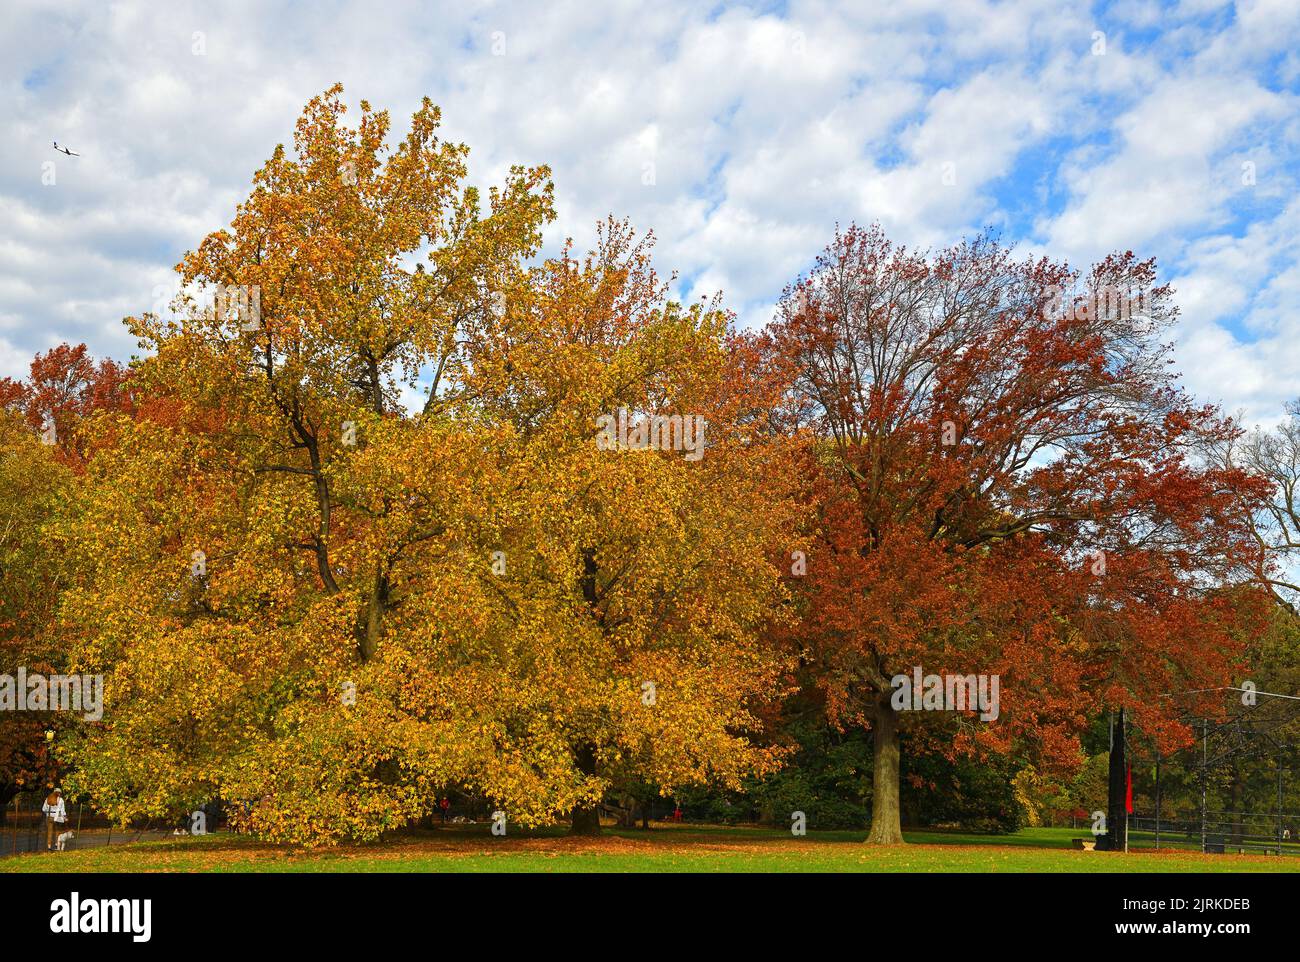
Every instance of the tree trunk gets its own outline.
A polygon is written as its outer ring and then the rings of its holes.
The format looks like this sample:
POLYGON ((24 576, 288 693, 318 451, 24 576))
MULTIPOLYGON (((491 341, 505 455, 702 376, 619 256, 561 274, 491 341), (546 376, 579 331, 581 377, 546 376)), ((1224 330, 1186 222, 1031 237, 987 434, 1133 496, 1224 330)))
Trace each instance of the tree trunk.
POLYGON ((359 642, 358 649, 360 660, 364 662, 370 661, 376 653, 383 623, 388 606, 390 587, 386 573, 381 566, 377 566, 363 620, 358 626, 359 642))
MULTIPOLYGON (((571 814, 571 835, 584 836, 599 836, 601 832, 598 803, 593 803, 587 806, 575 807, 571 814)), ((589 743, 578 747, 575 754, 575 761, 579 770, 585 775, 596 775, 596 766, 595 747, 589 743)))
POLYGON ((622 795, 618 797, 618 824, 620 828, 635 828, 636 816, 636 807, 637 803, 636 799, 626 795, 622 795))
POLYGON ((571 814, 571 827, 570 834, 577 836, 601 836, 601 828, 598 807, 594 805, 581 807, 575 807, 571 814))
POLYGON ((871 829, 866 842, 873 845, 899 845, 904 843, 901 831, 899 795, 900 757, 897 713, 889 702, 889 694, 887 693, 878 700, 873 721, 873 747, 874 751, 872 813, 871 829))

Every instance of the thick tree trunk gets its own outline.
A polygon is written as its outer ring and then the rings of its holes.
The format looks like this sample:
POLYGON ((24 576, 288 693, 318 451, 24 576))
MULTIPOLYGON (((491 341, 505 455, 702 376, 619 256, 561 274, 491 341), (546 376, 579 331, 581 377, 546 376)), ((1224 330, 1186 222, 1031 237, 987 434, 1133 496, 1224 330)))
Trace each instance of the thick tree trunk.
MULTIPOLYGON (((599 836, 601 832, 598 804, 592 804, 584 807, 575 807, 571 814, 571 829, 570 834, 584 836, 599 836)), ((596 759, 594 746, 585 743, 576 750, 575 759, 578 768, 585 775, 596 775, 596 759)))
POLYGON ((601 829, 598 808, 594 805, 574 808, 571 815, 571 835, 580 836, 601 836, 601 829))
POLYGON ((377 566, 363 620, 358 627, 359 641, 358 650, 361 661, 366 662, 372 659, 376 653, 381 633, 382 625, 388 606, 390 586, 385 571, 377 566))
POLYGON ((898 730, 898 716, 887 695, 878 700, 873 724, 874 761, 873 772, 872 821, 867 843, 874 845, 899 845, 904 843, 901 831, 899 798, 900 758, 898 730))

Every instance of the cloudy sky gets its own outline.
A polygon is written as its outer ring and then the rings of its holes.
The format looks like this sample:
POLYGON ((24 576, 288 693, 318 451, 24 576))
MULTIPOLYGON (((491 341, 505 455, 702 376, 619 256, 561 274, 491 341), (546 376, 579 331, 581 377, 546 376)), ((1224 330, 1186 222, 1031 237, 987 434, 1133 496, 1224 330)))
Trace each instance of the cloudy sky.
POLYGON ((548 242, 590 239, 594 223, 610 211, 656 232, 659 269, 678 272, 683 297, 719 291, 746 325, 767 321, 780 291, 831 238, 836 223, 879 221, 900 242, 937 247, 987 225, 1027 253, 1046 253, 1081 266, 1115 248, 1156 256, 1182 307, 1176 356, 1190 390, 1254 421, 1276 421, 1300 385, 1300 0, 1074 3, 1054 1, 871 0, 734 5, 681 2, 403 3, 0 2, 0 375, 22 375, 32 354, 62 341, 86 341, 96 354, 126 359, 135 348, 120 319, 150 308, 173 280, 172 267, 204 234, 227 223, 256 169, 290 133, 305 101, 340 80, 352 105, 364 98, 391 111, 399 129, 426 94, 443 108, 445 136, 469 144, 475 181, 490 184, 512 163, 552 165, 560 215, 548 242), (78 159, 53 153, 52 139, 83 153, 78 159))

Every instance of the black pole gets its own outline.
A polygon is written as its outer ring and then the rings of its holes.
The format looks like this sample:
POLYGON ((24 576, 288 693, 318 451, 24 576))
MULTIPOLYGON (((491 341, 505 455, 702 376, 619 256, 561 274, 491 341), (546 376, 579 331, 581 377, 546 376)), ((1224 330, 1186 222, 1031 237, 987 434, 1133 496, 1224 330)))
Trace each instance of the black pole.
POLYGON ((1202 852, 1207 852, 1207 793, 1208 761, 1208 720, 1203 720, 1203 759, 1200 767, 1201 797, 1201 830, 1202 852))
POLYGON ((1160 840, 1161 796, 1160 773, 1160 758, 1158 752, 1155 763, 1155 847, 1158 852, 1159 848, 1160 840))
POLYGON ((1276 762, 1277 768, 1277 817, 1276 836, 1278 848, 1278 855, 1282 856, 1283 825, 1282 827, 1283 813, 1283 768, 1280 760, 1276 762))
POLYGON ((1106 849, 1110 851, 1127 851, 1127 837, 1125 733, 1124 708, 1120 708, 1112 723, 1108 779, 1108 803, 1106 849))

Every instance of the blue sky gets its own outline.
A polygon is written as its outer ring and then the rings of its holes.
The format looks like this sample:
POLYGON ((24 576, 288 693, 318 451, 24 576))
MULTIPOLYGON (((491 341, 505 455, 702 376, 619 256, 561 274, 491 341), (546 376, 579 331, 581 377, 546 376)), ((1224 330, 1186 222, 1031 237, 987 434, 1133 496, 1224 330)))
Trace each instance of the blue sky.
POLYGON ((443 107, 444 135, 468 143, 474 180, 491 184, 513 163, 552 165, 560 215, 548 241, 589 240, 595 223, 611 211, 657 233, 659 269, 679 272, 683 298, 719 291, 744 324, 763 324, 780 292, 831 238, 836 223, 879 221, 897 241, 939 247, 988 225, 1025 252, 1064 258, 1081 267, 1115 248, 1157 257, 1181 304, 1176 357, 1190 391, 1258 423, 1279 420, 1284 401, 1300 396, 1300 1, 1060 3, 959 0, 731 5, 606 3, 31 3, 0 0, 0 374, 21 375, 33 353, 64 340, 87 342, 97 354, 125 358, 135 349, 119 320, 152 307, 183 252, 226 222, 275 143, 289 141, 294 120, 307 99, 340 80, 352 105, 362 98, 391 110, 399 128, 426 94, 443 107), (80 159, 53 153, 51 139, 73 146, 80 159))

